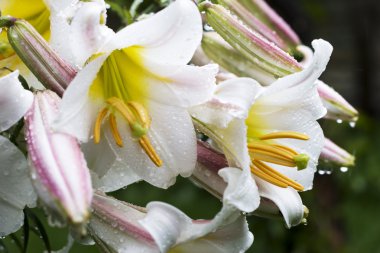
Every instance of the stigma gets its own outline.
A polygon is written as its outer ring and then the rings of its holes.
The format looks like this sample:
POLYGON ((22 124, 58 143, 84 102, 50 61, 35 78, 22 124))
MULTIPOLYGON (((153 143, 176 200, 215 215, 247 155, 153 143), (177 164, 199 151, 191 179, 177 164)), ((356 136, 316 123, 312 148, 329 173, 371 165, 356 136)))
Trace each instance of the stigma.
POLYGON ((123 141, 119 132, 115 115, 118 112, 128 124, 130 128, 132 136, 137 139, 139 144, 151 160, 157 167, 161 167, 163 163, 159 156, 153 147, 147 135, 151 122, 149 115, 145 107, 140 103, 133 101, 125 102, 121 99, 116 97, 111 97, 106 100, 107 106, 100 110, 96 119, 94 127, 94 141, 96 145, 100 142, 101 128, 104 121, 108 118, 112 135, 117 146, 123 147, 123 141))
POLYGON ((283 188, 291 187, 298 191, 302 191, 305 188, 300 184, 277 171, 266 163, 270 163, 287 167, 293 167, 301 170, 306 168, 309 160, 309 156, 305 154, 299 153, 290 147, 276 143, 275 139, 280 139, 284 138, 305 141, 309 140, 308 136, 302 133, 287 131, 276 132, 263 135, 256 139, 250 140, 248 143, 248 148, 251 159, 251 171, 253 174, 270 183, 283 188))

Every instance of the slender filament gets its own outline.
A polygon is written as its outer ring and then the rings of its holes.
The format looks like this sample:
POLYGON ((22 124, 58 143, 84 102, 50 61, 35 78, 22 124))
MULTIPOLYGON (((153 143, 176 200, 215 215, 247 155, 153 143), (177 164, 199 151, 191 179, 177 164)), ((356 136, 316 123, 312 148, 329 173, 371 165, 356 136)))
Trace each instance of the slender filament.
POLYGON ((289 131, 280 131, 282 132, 277 132, 266 134, 260 137, 260 140, 279 139, 282 138, 296 139, 301 140, 309 140, 309 136, 306 135, 301 133, 289 131))
POLYGON ((100 142, 101 125, 108 112, 108 110, 107 108, 103 108, 98 114, 98 115, 95 122, 94 131, 94 143, 97 144, 100 142))

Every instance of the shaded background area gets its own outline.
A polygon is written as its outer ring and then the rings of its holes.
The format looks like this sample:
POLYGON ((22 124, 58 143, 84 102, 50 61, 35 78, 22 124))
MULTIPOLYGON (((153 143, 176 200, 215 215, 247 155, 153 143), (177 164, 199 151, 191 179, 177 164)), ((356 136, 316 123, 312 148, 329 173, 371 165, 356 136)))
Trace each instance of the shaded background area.
MULTIPOLYGON (((305 45, 309 45, 313 38, 322 38, 329 41, 335 48, 327 69, 321 79, 332 86, 360 111, 360 118, 355 128, 350 127, 348 123, 339 124, 335 122, 323 120, 320 122, 325 131, 326 136, 356 155, 356 166, 343 173, 337 168, 320 168, 321 172, 316 174, 314 190, 301 194, 305 205, 309 207, 310 213, 307 226, 303 225, 287 230, 281 220, 268 220, 256 217, 248 217, 251 230, 256 238, 249 252, 262 253, 312 253, 341 252, 353 253, 362 252, 380 253, 380 180, 380 31, 380 2, 376 0, 355 1, 351 0, 267 0, 286 19, 300 36, 305 45)), ((220 210, 220 202, 201 189, 197 188, 185 179, 179 179, 177 184, 167 191, 154 188, 144 183, 136 184, 116 193, 117 196, 138 205, 144 205, 150 201, 157 200, 165 201, 176 206, 193 218, 211 218, 220 210)), ((54 250, 65 245, 65 230, 48 228, 54 250)), ((31 235, 31 244, 28 252, 42 252, 44 248, 38 237, 31 235)), ((98 252, 96 248, 76 245, 70 253, 98 252)), ((44 214, 36 213, 45 221, 44 214)), ((110 13, 111 21, 115 15, 110 13)))

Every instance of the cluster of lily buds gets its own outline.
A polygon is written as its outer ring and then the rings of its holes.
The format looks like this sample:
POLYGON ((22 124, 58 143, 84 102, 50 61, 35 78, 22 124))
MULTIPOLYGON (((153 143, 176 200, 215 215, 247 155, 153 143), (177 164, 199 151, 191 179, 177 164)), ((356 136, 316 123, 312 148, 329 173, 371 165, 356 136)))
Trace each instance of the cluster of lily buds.
POLYGON ((0 236, 15 232, 22 224, 22 208, 35 205, 35 193, 52 216, 74 228, 76 235, 84 236, 88 233, 103 252, 221 252, 242 252, 248 249, 254 240, 242 213, 251 213, 267 217, 283 217, 288 228, 306 221, 308 210, 303 204, 298 192, 310 189, 318 160, 341 166, 353 166, 354 157, 324 137, 317 120, 326 114, 327 118, 357 121, 358 112, 338 93, 318 79, 325 69, 333 48, 326 40, 313 41, 314 52, 302 45, 296 33, 262 0, 219 0, 213 3, 207 1, 195 5, 191 0, 177 0, 159 13, 132 24, 116 33, 105 27, 105 3, 100 0, 88 1, 63 1, 57 5, 48 0, 51 25, 51 45, 36 27, 24 20, 8 16, 0 18, 0 26, 6 30, 8 43, 46 90, 30 92, 22 87, 17 70, 0 78, 0 89, 6 83, 12 85, 8 97, 0 94, 0 131, 6 131, 24 116, 26 148, 29 164, 17 148, 18 143, 13 137, 9 140, 0 136, 0 146, 10 149, 5 153, 0 149, 0 163, 11 164, 4 154, 8 154, 17 161, 18 170, 10 176, 12 183, 17 176, 21 179, 11 187, 12 192, 21 189, 16 200, 10 195, 0 196, 8 203, 13 203, 14 217, 0 206, 0 236), (224 203, 221 211, 211 220, 193 220, 177 209, 164 203, 154 202, 143 208, 108 197, 103 191, 113 191, 140 180, 162 188, 167 188, 174 183, 177 175, 188 177, 196 184, 204 188, 224 203), (203 32, 201 12, 214 31, 203 32), (209 137, 209 143, 197 141, 196 132, 209 137), (74 41, 66 44, 62 36, 76 35, 74 41), (304 59, 299 63, 292 55, 301 55, 304 59), (188 64, 191 59, 199 67, 188 64))

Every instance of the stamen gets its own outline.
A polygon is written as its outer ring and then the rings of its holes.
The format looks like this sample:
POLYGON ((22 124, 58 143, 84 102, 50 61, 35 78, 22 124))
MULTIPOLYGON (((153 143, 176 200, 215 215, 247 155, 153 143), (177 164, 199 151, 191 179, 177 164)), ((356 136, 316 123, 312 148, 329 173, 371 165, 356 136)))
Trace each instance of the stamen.
POLYGON ((296 156, 297 155, 299 154, 293 149, 289 147, 283 145, 277 144, 273 144, 273 146, 274 146, 281 149, 285 151, 287 151, 291 154, 296 156))
POLYGON ((117 125, 116 119, 114 115, 112 113, 109 117, 109 120, 111 128, 111 132, 117 145, 120 147, 123 147, 123 144, 122 139, 118 130, 117 125))
POLYGON ((149 140, 146 136, 142 136, 139 140, 139 142, 141 146, 152 161, 157 167, 161 167, 163 163, 162 161, 154 149, 149 140))
POLYGON ((296 139, 303 140, 309 140, 309 136, 306 135, 301 133, 289 131, 283 131, 281 132, 276 132, 267 134, 260 137, 260 140, 279 139, 282 138, 296 139))
POLYGON ((150 126, 151 120, 149 116, 148 112, 144 106, 139 103, 134 101, 132 101, 128 102, 128 104, 134 111, 142 123, 144 128, 149 128, 150 126))
POLYGON ((263 151, 265 151, 269 153, 273 153, 273 154, 278 156, 281 157, 286 160, 291 161, 293 160, 293 156, 288 153, 288 152, 281 149, 275 147, 269 144, 267 144, 263 142, 262 143, 256 142, 252 142, 248 144, 248 149, 258 152, 263 151))
POLYGON ((124 118, 126 119, 129 124, 136 122, 136 119, 134 115, 128 107, 124 102, 124 101, 116 97, 112 97, 106 100, 107 103, 119 111, 124 118))
MULTIPOLYGON (((128 123, 130 127, 133 136, 139 139, 139 143, 144 150, 148 156, 157 167, 161 167, 163 163, 156 151, 154 149, 146 135, 148 128, 150 124, 150 120, 149 115, 145 108, 140 104, 136 102, 130 102, 129 101, 127 105, 122 99, 116 97, 112 97, 107 99, 107 103, 121 113, 128 123)), ((110 118, 111 127, 116 142, 122 145, 121 139, 117 129, 116 122, 113 128, 112 126, 112 119, 110 118), (117 142, 120 140, 120 143, 117 142)))
POLYGON ((302 185, 287 177, 261 161, 253 160, 252 163, 257 167, 263 171, 265 173, 288 185, 292 187, 298 191, 302 191, 304 188, 302 185))
POLYGON ((261 151, 257 152, 250 152, 252 158, 257 159, 255 160, 260 160, 268 162, 289 167, 296 167, 296 165, 294 161, 292 161, 286 160, 279 156, 277 156, 269 152, 261 151))
POLYGON ((101 125, 104 119, 108 112, 108 110, 107 108, 103 108, 98 114, 97 118, 96 119, 94 129, 94 143, 97 144, 100 142, 100 139, 101 125))
POLYGON ((251 172, 255 175, 268 182, 275 185, 280 187, 283 188, 287 188, 288 186, 288 185, 266 174, 260 170, 255 166, 251 165, 251 172))

